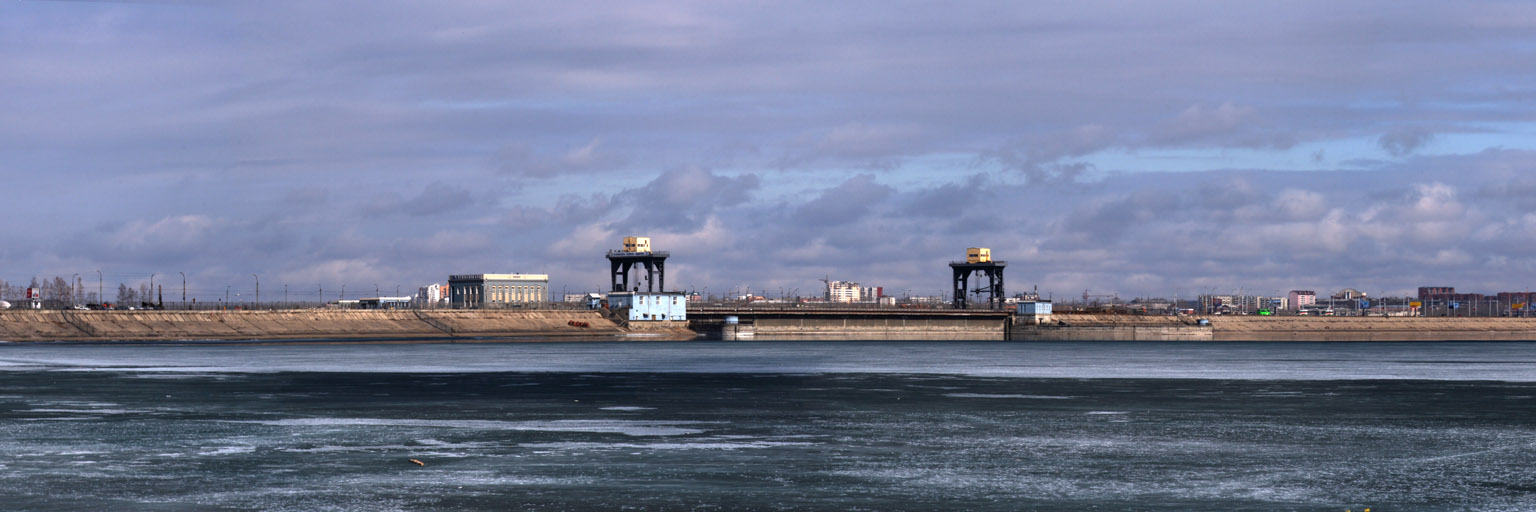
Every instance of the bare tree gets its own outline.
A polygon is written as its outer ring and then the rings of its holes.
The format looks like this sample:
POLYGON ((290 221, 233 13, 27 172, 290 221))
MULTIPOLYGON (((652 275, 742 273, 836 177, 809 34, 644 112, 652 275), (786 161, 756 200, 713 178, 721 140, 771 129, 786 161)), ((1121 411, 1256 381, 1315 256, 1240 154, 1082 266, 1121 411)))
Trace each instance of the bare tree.
POLYGON ((138 291, 129 287, 125 284, 120 283, 117 296, 117 304, 125 306, 133 303, 138 300, 138 291))

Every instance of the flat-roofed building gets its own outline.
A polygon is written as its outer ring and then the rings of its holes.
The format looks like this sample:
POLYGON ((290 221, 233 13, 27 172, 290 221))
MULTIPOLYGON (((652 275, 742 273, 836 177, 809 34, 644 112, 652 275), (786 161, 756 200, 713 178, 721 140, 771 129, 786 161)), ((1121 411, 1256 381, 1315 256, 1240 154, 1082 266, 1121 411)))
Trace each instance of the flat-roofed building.
POLYGON ((1316 292, 1309 290, 1293 290, 1289 292, 1287 299, 1287 309, 1298 311, 1309 305, 1316 304, 1316 292))
POLYGON ((404 296, 402 297, 385 297, 363 298, 359 299, 357 305, 359 309, 408 309, 412 306, 413 297, 404 296))
POLYGON ((544 304, 548 296, 548 283, 549 279, 547 274, 468 274, 450 276, 449 283, 450 304, 455 308, 473 309, 478 308, 498 308, 535 306, 544 304))
POLYGON ((608 295, 609 308, 625 317, 628 321, 687 321, 687 296, 680 292, 613 292, 608 295))

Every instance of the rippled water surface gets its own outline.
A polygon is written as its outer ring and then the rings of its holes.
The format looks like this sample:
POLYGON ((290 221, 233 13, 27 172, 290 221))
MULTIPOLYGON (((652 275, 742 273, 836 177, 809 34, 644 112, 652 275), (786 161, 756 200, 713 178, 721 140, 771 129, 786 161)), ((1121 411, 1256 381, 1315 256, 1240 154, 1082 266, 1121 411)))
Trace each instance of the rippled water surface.
POLYGON ((7 509, 54 510, 1340 510, 1536 510, 1536 343, 1226 344, 1077 344, 832 342, 658 343, 439 344, 435 345, 0 345, 0 501, 7 509))

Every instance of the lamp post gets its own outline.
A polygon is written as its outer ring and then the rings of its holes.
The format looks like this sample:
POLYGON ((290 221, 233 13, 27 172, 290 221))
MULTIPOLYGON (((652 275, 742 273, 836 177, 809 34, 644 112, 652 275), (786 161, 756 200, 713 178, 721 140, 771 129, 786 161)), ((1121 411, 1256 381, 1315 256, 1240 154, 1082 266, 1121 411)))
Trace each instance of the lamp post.
POLYGON ((103 300, 102 275, 101 270, 95 270, 98 274, 98 303, 104 302, 103 300))
MULTIPOLYGON (((151 297, 153 297, 154 289, 154 278, 156 275, 156 273, 152 273, 149 278, 149 292, 151 297)), ((149 302, 147 299, 143 302, 149 302)))
POLYGON ((73 274, 70 286, 71 304, 78 304, 78 300, 77 297, 79 293, 78 285, 79 279, 79 273, 73 274))
POLYGON ((186 307, 186 280, 184 272, 177 272, 181 275, 182 281, 182 299, 183 307, 186 307))
POLYGON ((255 278, 255 307, 259 309, 260 308, 259 291, 259 277, 256 273, 252 273, 253 278, 255 278))

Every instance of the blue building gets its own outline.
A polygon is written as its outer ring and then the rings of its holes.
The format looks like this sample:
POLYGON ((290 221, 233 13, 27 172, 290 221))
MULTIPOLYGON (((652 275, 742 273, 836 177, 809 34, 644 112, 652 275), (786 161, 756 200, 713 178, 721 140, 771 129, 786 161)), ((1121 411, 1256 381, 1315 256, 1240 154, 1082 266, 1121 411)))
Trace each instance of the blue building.
POLYGON ((686 321, 687 296, 680 292, 613 292, 608 295, 609 308, 624 316, 628 321, 686 321))

